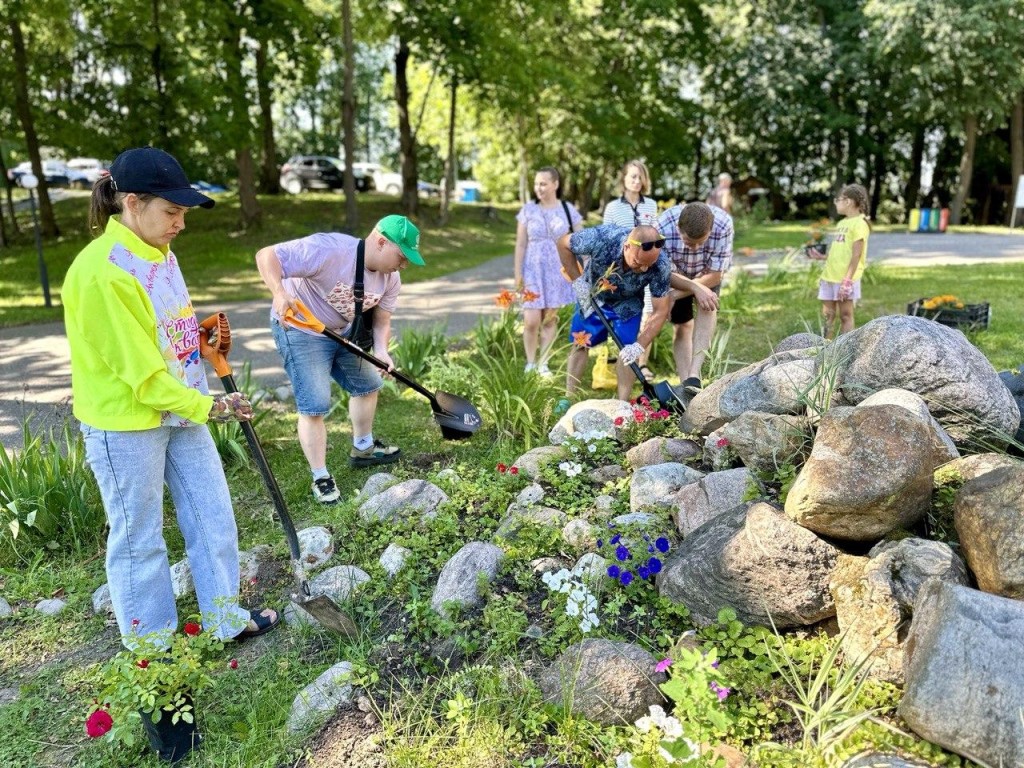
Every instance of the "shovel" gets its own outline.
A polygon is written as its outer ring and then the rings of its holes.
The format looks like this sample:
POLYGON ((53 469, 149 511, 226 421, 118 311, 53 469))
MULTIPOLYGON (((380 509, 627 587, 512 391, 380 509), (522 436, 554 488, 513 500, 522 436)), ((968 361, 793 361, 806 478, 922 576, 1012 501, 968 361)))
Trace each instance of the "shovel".
MULTIPOLYGON (((685 411, 686 405, 668 381, 663 381, 654 383, 648 382, 637 362, 633 362, 629 366, 639 381, 645 395, 651 400, 657 400, 663 409, 681 414, 685 411)), ((597 302, 592 300, 591 303, 598 318, 620 351, 624 346, 597 302)))
MULTIPOLYGON (((303 565, 296 531, 282 494, 251 423, 241 420, 239 424, 245 436, 251 453, 272 499, 290 549, 291 565, 297 588, 292 595, 292 601, 315 618, 324 627, 346 637, 358 636, 358 627, 327 595, 311 596, 307 575, 303 565)), ((224 313, 216 313, 200 323, 200 348, 202 356, 210 363, 221 380, 226 392, 231 393, 238 391, 227 357, 231 344, 229 322, 224 313)))
POLYGON ((299 299, 294 299, 298 309, 297 313, 287 310, 283 320, 294 327, 308 329, 324 335, 345 347, 349 351, 388 373, 429 400, 435 420, 441 428, 442 435, 445 439, 456 440, 470 438, 480 427, 482 422, 479 412, 473 404, 461 397, 442 391, 431 392, 406 375, 397 370, 388 370, 388 365, 373 355, 339 334, 325 327, 323 323, 314 317, 308 308, 299 299))

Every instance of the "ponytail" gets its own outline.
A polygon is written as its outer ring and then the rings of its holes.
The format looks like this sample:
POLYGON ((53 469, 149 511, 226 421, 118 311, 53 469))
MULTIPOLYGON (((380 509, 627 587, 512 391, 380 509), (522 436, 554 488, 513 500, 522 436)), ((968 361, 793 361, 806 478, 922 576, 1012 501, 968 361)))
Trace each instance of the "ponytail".
POLYGON ((104 231, 110 216, 121 211, 121 199, 114 186, 112 177, 108 174, 97 181, 93 188, 90 204, 89 215, 89 230, 96 237, 104 231))

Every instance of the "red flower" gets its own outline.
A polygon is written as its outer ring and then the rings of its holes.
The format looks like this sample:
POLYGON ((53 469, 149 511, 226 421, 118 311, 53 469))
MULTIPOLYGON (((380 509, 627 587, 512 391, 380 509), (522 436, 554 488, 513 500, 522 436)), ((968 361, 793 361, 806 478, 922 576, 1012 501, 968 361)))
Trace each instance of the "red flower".
POLYGON ((140 624, 141 623, 139 619, 135 618, 131 620, 131 626, 134 628, 139 626, 140 624))
POLYGON ((233 658, 229 661, 229 665, 230 669, 234 670, 238 668, 238 660, 233 658))
POLYGON ((256 585, 258 582, 258 578, 254 576, 254 577, 251 578, 249 583, 252 585, 256 585))
POLYGON ((636 423, 641 423, 645 421, 645 415, 641 412, 635 412, 634 415, 636 423))
POLYGON ((137 666, 142 669, 147 669, 150 663, 148 659, 142 659, 137 662, 137 666))
POLYGON ((613 422, 615 426, 622 426, 624 423, 624 418, 621 416, 614 418, 613 422))
POLYGON ((503 463, 499 462, 496 467, 497 471, 500 473, 506 473, 508 469, 507 465, 503 463))
POLYGON ((201 633, 201 628, 199 624, 193 622, 189 622, 184 625, 183 631, 186 635, 191 636, 196 636, 201 633))
POLYGON ((97 709, 88 716, 86 722, 86 729, 87 735, 91 738, 99 738, 111 730, 113 723, 111 715, 104 709, 97 709))
POLYGON ((729 445, 729 441, 726 437, 721 437, 715 443, 716 447, 721 448, 727 447, 729 445))
POLYGON ((514 475, 518 475, 520 469, 516 466, 512 466, 509 470, 509 474, 514 475))

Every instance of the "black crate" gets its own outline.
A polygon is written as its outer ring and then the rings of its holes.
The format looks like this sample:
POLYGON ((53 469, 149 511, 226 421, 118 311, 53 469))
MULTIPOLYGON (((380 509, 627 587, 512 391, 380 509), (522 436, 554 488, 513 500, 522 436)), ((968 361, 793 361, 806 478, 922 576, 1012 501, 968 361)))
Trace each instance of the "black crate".
POLYGON ((907 305, 907 314, 926 318, 947 326, 965 330, 979 330, 988 328, 991 317, 991 309, 989 303, 966 305, 960 309, 944 306, 934 309, 926 309, 922 306, 927 299, 922 298, 907 305))

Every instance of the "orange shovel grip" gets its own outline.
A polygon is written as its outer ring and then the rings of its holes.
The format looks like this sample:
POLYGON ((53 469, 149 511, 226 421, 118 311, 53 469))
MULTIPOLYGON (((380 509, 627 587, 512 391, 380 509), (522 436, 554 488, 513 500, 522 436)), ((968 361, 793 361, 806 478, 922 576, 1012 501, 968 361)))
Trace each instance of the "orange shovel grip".
POLYGON ((225 313, 221 312, 210 316, 200 323, 200 350, 202 357, 210 362, 218 376, 222 378, 231 375, 232 371, 226 357, 231 347, 230 327, 225 313))
POLYGON ((323 333, 325 329, 325 325, 315 317, 309 309, 298 299, 293 299, 298 311, 293 312, 290 308, 286 310, 283 319, 287 323, 298 328, 305 328, 318 333, 323 333))

